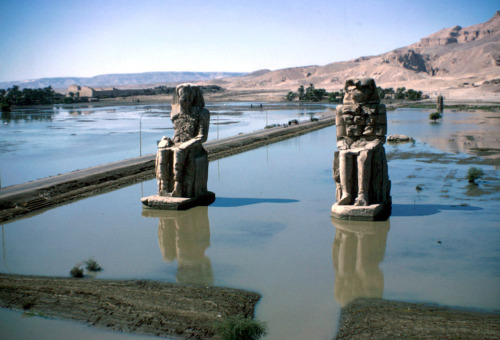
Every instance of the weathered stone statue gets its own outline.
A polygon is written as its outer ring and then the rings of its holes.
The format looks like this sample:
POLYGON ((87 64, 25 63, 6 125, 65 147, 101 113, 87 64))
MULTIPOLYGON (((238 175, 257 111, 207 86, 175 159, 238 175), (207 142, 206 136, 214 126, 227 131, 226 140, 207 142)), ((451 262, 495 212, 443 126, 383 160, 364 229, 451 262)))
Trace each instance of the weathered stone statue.
POLYGON ((149 208, 164 209, 183 209, 197 205, 204 205, 212 203, 215 198, 214 194, 207 191, 208 171, 208 155, 202 144, 207 140, 209 127, 210 117, 209 111, 204 108, 204 100, 200 87, 184 84, 177 87, 173 95, 171 117, 174 127, 174 135, 172 139, 165 137, 159 142, 156 160, 156 174, 158 185, 158 195, 146 197, 142 199, 143 204, 149 208))
POLYGON ((385 219, 390 215, 391 208, 390 187, 384 144, 386 140, 387 124, 385 105, 381 104, 375 83, 372 78, 347 79, 345 86, 344 104, 337 106, 336 118, 338 151, 334 155, 333 173, 336 184, 336 197, 337 201, 332 208, 332 215, 344 219, 372 220, 385 219))

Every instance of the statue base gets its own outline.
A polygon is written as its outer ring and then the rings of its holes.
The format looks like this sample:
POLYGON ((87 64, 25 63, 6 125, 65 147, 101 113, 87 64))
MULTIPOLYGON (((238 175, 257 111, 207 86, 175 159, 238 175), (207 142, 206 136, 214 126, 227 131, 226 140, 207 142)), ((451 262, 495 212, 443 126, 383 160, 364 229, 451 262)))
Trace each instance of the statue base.
POLYGON ((195 198, 179 197, 171 197, 155 195, 150 196, 142 198, 141 201, 145 208, 151 209, 166 210, 186 210, 193 207, 198 206, 207 206, 211 204, 215 201, 215 194, 208 191, 205 195, 199 196, 195 198))
POLYGON ((331 209, 331 216, 339 219, 346 220, 369 221, 378 221, 387 220, 391 213, 391 205, 382 203, 378 204, 374 204, 366 206, 342 205, 338 205, 338 203, 334 203, 331 209))

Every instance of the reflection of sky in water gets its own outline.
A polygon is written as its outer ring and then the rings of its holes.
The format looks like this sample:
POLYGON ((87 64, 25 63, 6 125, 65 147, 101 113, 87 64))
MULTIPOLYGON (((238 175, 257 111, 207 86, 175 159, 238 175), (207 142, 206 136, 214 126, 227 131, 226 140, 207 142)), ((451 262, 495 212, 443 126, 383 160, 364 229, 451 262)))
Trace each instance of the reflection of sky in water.
MULTIPOLYGON (((173 135, 169 104, 155 104, 151 105, 97 107, 92 106, 73 108, 17 109, 1 114, 0 139, 0 186, 7 186, 71 171, 157 152, 156 143, 164 135, 169 136, 173 135)), ((211 111, 211 124, 208 140, 223 138, 262 129, 267 124, 286 124, 290 119, 309 120, 309 113, 319 113, 334 108, 334 105, 306 105, 268 104, 264 103, 262 110, 259 103, 245 103, 227 103, 207 104, 207 108, 211 111)))
MULTIPOLYGON (((500 238, 498 206, 500 191, 490 190, 480 196, 467 195, 470 186, 464 178, 468 165, 458 163, 460 155, 446 154, 448 163, 432 163, 413 158, 389 160, 389 173, 392 183, 393 213, 389 223, 381 223, 382 233, 376 231, 377 224, 337 224, 330 219, 330 208, 334 198, 334 184, 331 173, 336 128, 330 127, 303 136, 210 163, 208 188, 220 198, 207 208, 178 213, 177 218, 143 216, 140 197, 156 192, 156 181, 153 180, 56 208, 30 218, 22 219, 3 226, 1 272, 65 276, 76 263, 92 256, 104 267, 98 278, 138 278, 169 281, 211 282, 215 285, 243 288, 261 293, 263 297, 257 308, 257 317, 269 324, 272 339, 333 338, 342 303, 355 296, 382 296, 389 299, 429 302, 462 307, 500 309, 500 238), (414 190, 417 184, 422 184, 423 191, 414 190)), ((385 146, 389 155, 396 149, 406 148, 425 153, 427 158, 444 152, 418 142, 412 145, 385 146)), ((498 186, 499 171, 490 166, 483 166, 488 178, 479 185, 484 188, 498 186)))

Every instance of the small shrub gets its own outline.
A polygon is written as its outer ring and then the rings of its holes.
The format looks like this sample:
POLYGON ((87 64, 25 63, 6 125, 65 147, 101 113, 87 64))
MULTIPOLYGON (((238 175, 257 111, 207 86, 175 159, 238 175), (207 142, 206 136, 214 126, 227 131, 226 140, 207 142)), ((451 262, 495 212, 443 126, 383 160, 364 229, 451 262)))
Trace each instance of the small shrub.
POLYGON ((429 119, 434 121, 435 123, 436 121, 437 120, 442 118, 442 114, 438 112, 434 112, 429 115, 429 119))
POLYGON ((89 258, 89 259, 85 261, 86 267, 86 269, 90 272, 99 272, 103 270, 101 266, 99 265, 97 261, 92 258, 89 258))
POLYGON ((467 177, 469 183, 475 183, 475 181, 483 176, 484 176, 484 172, 481 168, 473 167, 468 168, 467 177))
POLYGON ((70 275, 75 278, 83 278, 83 273, 84 271, 82 267, 81 269, 81 265, 77 264, 79 265, 75 265, 70 271, 70 275))
POLYGON ((416 186, 416 190, 417 192, 421 192, 423 189, 423 185, 420 185, 420 184, 416 186))
POLYGON ((216 324, 215 327, 217 334, 225 340, 256 340, 267 334, 266 330, 267 328, 266 324, 263 322, 249 318, 245 318, 241 315, 237 315, 235 316, 230 316, 216 324))

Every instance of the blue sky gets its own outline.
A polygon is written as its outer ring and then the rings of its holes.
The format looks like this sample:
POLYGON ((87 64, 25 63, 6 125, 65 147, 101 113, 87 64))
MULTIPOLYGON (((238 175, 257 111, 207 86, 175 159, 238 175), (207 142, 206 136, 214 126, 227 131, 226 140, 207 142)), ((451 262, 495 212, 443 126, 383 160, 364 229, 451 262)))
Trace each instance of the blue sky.
POLYGON ((143 0, 139 1, 91 0, 0 0, 0 81, 22 80, 49 77, 81 76, 86 77, 110 73, 125 73, 159 71, 212 71, 248 72, 265 68, 274 69, 310 65, 324 65, 332 62, 348 60, 361 56, 380 54, 418 41, 423 37, 444 28, 460 25, 464 27, 487 21, 500 9, 498 1, 389 0, 385 1, 290 0, 286 1, 258 0, 245 1, 203 0, 143 0))

